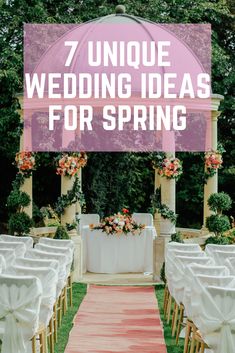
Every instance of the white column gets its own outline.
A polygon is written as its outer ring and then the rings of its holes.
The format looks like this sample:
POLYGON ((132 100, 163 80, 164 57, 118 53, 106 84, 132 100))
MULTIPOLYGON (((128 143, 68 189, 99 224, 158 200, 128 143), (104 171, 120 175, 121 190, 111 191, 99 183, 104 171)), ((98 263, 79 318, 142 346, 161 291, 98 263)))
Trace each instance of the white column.
MULTIPOLYGON (((175 212, 175 199, 176 183, 175 179, 168 179, 164 177, 163 177, 161 181, 161 203, 166 205, 170 208, 169 209, 175 212)), ((169 220, 162 217, 161 218, 161 235, 169 236, 175 232, 175 225, 169 220)))
MULTIPOLYGON (((215 172, 217 173, 210 178, 208 178, 207 182, 204 186, 204 190, 203 211, 203 230, 206 230, 205 226, 206 222, 206 218, 210 216, 213 212, 209 210, 208 204, 207 206, 207 201, 211 194, 218 192, 218 171, 215 172)), ((213 150, 217 150, 218 137, 217 126, 218 118, 221 112, 215 109, 217 109, 221 100, 224 97, 220 96, 215 96, 214 100, 211 101, 215 104, 213 104, 212 108, 214 108, 211 113, 211 146, 213 150)))
MULTIPOLYGON (((76 204, 72 204, 65 209, 64 214, 61 215, 61 224, 65 226, 67 222, 68 224, 72 223, 75 219, 76 209, 76 204)), ((61 195, 66 194, 67 194, 68 191, 72 189, 74 183, 75 177, 61 176, 61 195)))

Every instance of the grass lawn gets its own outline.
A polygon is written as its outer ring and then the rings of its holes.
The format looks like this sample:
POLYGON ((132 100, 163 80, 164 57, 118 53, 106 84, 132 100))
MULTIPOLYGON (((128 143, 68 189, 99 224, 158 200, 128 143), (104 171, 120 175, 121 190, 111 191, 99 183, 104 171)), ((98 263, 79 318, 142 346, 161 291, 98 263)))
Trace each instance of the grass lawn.
POLYGON ((66 345, 68 340, 69 334, 73 326, 73 319, 86 293, 86 288, 88 287, 84 284, 77 283, 73 284, 73 307, 71 308, 69 307, 67 311, 65 316, 63 317, 62 324, 58 331, 58 341, 56 345, 55 346, 55 353, 64 353, 66 345))
POLYGON ((155 290, 158 301, 161 317, 164 327, 164 334, 165 340, 167 347, 167 352, 170 353, 182 353, 184 348, 184 339, 180 339, 179 341, 179 345, 177 347, 175 343, 175 338, 172 338, 171 333, 171 325, 168 325, 163 316, 163 306, 164 290, 163 286, 156 286, 155 290))

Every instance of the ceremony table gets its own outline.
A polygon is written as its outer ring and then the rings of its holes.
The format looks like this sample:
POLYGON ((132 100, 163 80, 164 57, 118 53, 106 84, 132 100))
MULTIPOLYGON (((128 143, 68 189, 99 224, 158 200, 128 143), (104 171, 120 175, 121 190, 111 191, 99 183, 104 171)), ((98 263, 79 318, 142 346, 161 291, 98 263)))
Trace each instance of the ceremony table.
POLYGON ((153 240, 156 233, 154 227, 147 227, 142 231, 140 235, 125 234, 115 235, 108 235, 100 230, 92 230, 87 227, 83 227, 82 232, 83 260, 83 273, 87 272, 115 274, 116 273, 126 273, 130 272, 134 273, 153 272, 153 240))

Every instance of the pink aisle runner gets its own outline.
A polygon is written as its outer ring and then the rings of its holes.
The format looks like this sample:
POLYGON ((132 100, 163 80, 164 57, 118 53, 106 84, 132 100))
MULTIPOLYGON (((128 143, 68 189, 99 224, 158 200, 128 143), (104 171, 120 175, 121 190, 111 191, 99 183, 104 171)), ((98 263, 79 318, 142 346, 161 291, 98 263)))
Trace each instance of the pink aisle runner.
POLYGON ((74 320, 74 326, 71 332, 65 353, 109 353, 113 352, 126 353, 130 352, 137 353, 167 353, 165 345, 158 307, 153 287, 145 287, 97 286, 93 285, 89 287, 88 292, 82 303, 74 320))

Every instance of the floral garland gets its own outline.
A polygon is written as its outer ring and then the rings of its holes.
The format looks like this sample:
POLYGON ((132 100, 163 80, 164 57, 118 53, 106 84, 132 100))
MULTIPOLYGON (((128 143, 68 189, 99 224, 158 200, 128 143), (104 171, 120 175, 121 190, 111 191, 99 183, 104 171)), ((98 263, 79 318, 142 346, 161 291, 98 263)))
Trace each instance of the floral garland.
POLYGON ((16 153, 15 161, 16 165, 19 170, 19 173, 26 174, 31 174, 32 170, 35 169, 35 158, 33 153, 31 152, 23 151, 16 153))
POLYGON ((72 177, 77 175, 79 171, 80 168, 85 166, 87 163, 87 156, 85 152, 80 152, 82 153, 74 153, 70 155, 68 154, 63 154, 61 158, 59 159, 58 163, 57 172, 56 172, 58 175, 72 177))
POLYGON ((158 174, 162 177, 166 177, 168 179, 174 179, 178 180, 181 175, 183 172, 182 163, 179 159, 174 157, 168 158, 164 155, 159 155, 157 159, 153 161, 153 167, 157 169, 158 174))
POLYGON ((222 165, 223 161, 221 152, 217 151, 210 151, 205 153, 205 175, 206 179, 207 179, 215 175, 218 169, 222 168, 222 165))
POLYGON ((114 234, 119 235, 131 233, 133 235, 140 235, 142 231, 145 227, 145 225, 141 224, 137 224, 133 219, 131 215, 127 209, 123 209, 122 212, 123 213, 119 212, 118 213, 104 218, 101 223, 97 226, 95 226, 92 224, 90 225, 90 229, 95 230, 101 230, 107 234, 107 235, 114 234))

